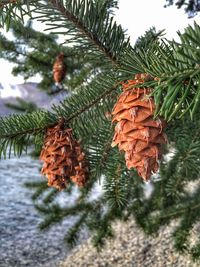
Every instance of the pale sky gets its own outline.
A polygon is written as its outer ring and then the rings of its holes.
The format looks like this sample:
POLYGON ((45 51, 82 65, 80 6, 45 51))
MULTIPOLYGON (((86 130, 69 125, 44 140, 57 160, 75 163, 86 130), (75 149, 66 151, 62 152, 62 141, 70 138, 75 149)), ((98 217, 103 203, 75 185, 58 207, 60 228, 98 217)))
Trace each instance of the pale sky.
MULTIPOLYGON (((164 8, 165 0, 119 0, 119 9, 116 13, 116 18, 117 22, 121 24, 124 29, 127 29, 127 34, 130 35, 132 43, 147 30, 151 27, 155 26, 157 30, 165 29, 166 35, 168 39, 176 38, 177 34, 175 33, 179 30, 182 32, 185 27, 189 24, 193 24, 194 20, 200 25, 200 17, 199 15, 192 19, 188 19, 183 9, 179 10, 174 6, 172 7, 164 8)), ((17 84, 25 82, 22 77, 14 77, 11 73, 12 68, 13 64, 8 63, 0 58, 0 83, 7 84, 17 84)), ((34 82, 38 82, 40 77, 35 77, 28 80, 34 82)), ((39 23, 35 23, 36 27, 39 29, 44 28, 39 23)))

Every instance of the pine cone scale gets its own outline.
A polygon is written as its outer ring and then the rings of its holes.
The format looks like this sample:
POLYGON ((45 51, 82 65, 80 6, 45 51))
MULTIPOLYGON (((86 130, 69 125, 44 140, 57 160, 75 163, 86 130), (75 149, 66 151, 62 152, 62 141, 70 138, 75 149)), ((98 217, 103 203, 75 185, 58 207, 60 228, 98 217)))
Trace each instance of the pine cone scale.
POLYGON ((149 109, 150 108, 151 110, 155 109, 155 105, 154 104, 149 97, 149 99, 147 99, 142 96, 138 98, 137 97, 130 101, 125 100, 127 101, 122 102, 115 106, 113 111, 112 114, 116 114, 120 112, 121 111, 128 109, 132 107, 144 107, 149 109))

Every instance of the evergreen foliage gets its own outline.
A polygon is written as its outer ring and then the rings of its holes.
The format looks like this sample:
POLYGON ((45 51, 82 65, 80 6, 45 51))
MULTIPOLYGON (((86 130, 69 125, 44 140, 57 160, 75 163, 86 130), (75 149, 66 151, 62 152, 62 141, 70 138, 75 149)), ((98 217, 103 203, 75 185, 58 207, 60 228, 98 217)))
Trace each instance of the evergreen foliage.
POLYGON ((10 30, 12 31, 14 39, 11 41, 2 34, 0 34, 0 57, 16 64, 12 72, 14 76, 23 75, 25 80, 35 76, 37 74, 41 75, 42 79, 39 85, 40 88, 50 94, 54 93, 54 83, 52 73, 52 66, 57 55, 62 51, 65 55, 65 63, 67 66, 67 78, 64 82, 64 89, 71 91, 80 85, 92 75, 95 74, 100 66, 100 62, 91 62, 86 54, 83 58, 81 51, 75 53, 73 48, 71 47, 62 46, 58 41, 58 36, 35 31, 32 27, 32 22, 30 21, 25 25, 13 21, 10 26, 10 30), (82 67, 86 64, 85 68, 82 67))
POLYGON ((175 0, 177 1, 173 0, 166 0, 167 4, 165 5, 168 6, 175 4, 179 9, 184 7, 185 12, 187 13, 190 18, 195 16, 196 15, 197 15, 200 10, 200 1, 198 0, 175 0))
POLYGON ((136 73, 148 73, 157 78, 158 81, 150 85, 154 87, 153 95, 158 108, 157 113, 165 118, 165 119, 170 120, 175 116, 183 116, 188 110, 190 113, 192 118, 198 106, 199 92, 199 79, 200 75, 199 62, 199 45, 200 47, 199 35, 200 27, 195 22, 194 27, 188 26, 183 34, 179 32, 178 34, 180 38, 180 43, 173 41, 168 41, 164 39, 161 41, 154 41, 149 44, 147 48, 133 48, 128 51, 125 51, 124 54, 121 71, 125 74, 136 73))
MULTIPOLYGON (((29 14, 43 22, 53 31, 65 36, 66 40, 61 49, 76 57, 79 65, 73 65, 71 74, 75 77, 89 77, 85 80, 81 79, 79 83, 74 83, 74 90, 71 96, 61 102, 59 106, 54 106, 51 111, 38 111, 20 115, 14 115, 0 120, 0 152, 4 157, 14 148, 15 155, 19 155, 26 150, 30 139, 37 147, 41 147, 45 131, 49 127, 57 123, 60 117, 64 117, 66 125, 72 128, 75 135, 82 142, 89 166, 90 174, 88 185, 79 191, 78 196, 72 205, 59 205, 57 201, 58 191, 47 187, 46 181, 37 183, 32 182, 27 185, 34 190, 33 199, 38 210, 44 217, 44 221, 40 224, 41 229, 48 229, 51 225, 56 224, 69 217, 74 216, 75 220, 73 227, 68 230, 65 237, 66 241, 72 245, 76 243, 80 232, 86 228, 92 233, 94 245, 98 247, 103 244, 105 239, 114 235, 112 224, 117 219, 126 220, 134 216, 138 224, 149 234, 156 232, 160 226, 178 218, 178 226, 174 233, 175 247, 180 251, 190 253, 194 259, 198 259, 200 255, 200 239, 195 245, 190 245, 190 236, 192 228, 200 219, 199 179, 200 169, 199 165, 200 151, 199 135, 200 131, 200 83, 200 27, 196 24, 187 27, 183 33, 178 33, 180 42, 168 41, 159 33, 152 29, 137 41, 135 46, 131 47, 129 40, 120 26, 115 23, 113 16, 113 10, 116 6, 116 1, 68 0, 55 0, 41 1, 17 1, 17 5, 13 4, 4 5, 0 12, 1 23, 16 29, 20 26, 19 43, 25 27, 13 21, 10 25, 8 19, 11 15, 15 15, 16 19, 22 21, 29 2, 29 10, 35 10, 29 14), (147 73, 156 79, 144 83, 153 89, 152 94, 158 107, 155 116, 159 115, 164 116, 168 123, 167 131, 169 142, 165 149, 163 158, 161 162, 159 174, 152 179, 154 189, 149 199, 145 198, 143 183, 134 170, 127 170, 124 160, 124 155, 111 145, 114 130, 109 115, 120 93, 120 84, 122 80, 132 79, 136 73, 147 73), (95 187, 99 182, 102 187, 102 192, 94 198, 95 187), (191 182, 196 184, 192 191, 188 189, 191 182), (20 17, 17 10, 22 10, 20 17)), ((49 64, 48 57, 43 53, 41 64, 24 58, 25 72, 28 77, 38 72, 42 72, 45 78, 50 74, 50 68, 44 68, 45 63, 49 64), (31 66, 27 73, 28 66, 31 66)), ((31 30, 30 26, 27 26, 33 36, 31 43, 24 42, 37 50, 37 45, 33 44, 39 38, 49 41, 51 49, 48 53, 57 54, 60 48, 52 35, 44 35, 31 30)), ((1 36, 2 43, 5 44, 1 56, 7 54, 9 60, 19 64, 16 54, 19 46, 9 42, 1 36)), ((65 191, 66 197, 74 192, 74 187, 71 183, 65 191)), ((15 72, 23 73, 19 66, 15 72)), ((35 50, 28 56, 34 56, 35 50)))
POLYGON ((36 104, 32 102, 28 102, 19 97, 16 98, 16 103, 13 103, 7 102, 5 105, 9 108, 22 113, 23 112, 27 112, 29 113, 37 110, 37 106, 36 104))

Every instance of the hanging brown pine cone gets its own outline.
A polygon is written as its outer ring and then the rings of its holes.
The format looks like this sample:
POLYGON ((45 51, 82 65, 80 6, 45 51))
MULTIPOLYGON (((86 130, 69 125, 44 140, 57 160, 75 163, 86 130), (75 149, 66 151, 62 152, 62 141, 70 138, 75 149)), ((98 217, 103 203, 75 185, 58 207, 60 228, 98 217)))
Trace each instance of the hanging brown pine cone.
POLYGON ((66 75, 66 66, 64 62, 64 54, 62 51, 56 58, 56 59, 53 66, 53 77, 56 84, 60 84, 64 79, 66 75))
POLYGON ((45 138, 42 150, 40 155, 40 159, 44 161, 44 163, 41 172, 47 177, 48 181, 48 185, 55 187, 60 190, 66 188, 69 180, 70 179, 79 186, 84 186, 86 182, 88 171, 84 153, 83 153, 79 143, 73 137, 71 128, 64 129, 64 120, 62 119, 56 126, 48 128, 45 138))
POLYGON ((151 88, 135 88, 138 84, 142 84, 147 79, 151 78, 149 75, 143 74, 136 75, 134 80, 128 80, 127 83, 123 83, 123 91, 114 107, 112 112, 113 118, 113 122, 117 122, 115 129, 112 146, 118 145, 119 150, 125 151, 125 157, 127 168, 136 168, 138 173, 145 181, 149 179, 152 173, 157 172, 159 166, 158 161, 161 157, 161 144, 165 144, 167 141, 166 135, 164 134, 163 129, 165 126, 165 122, 160 117, 154 120, 153 116, 155 109, 155 103, 152 97, 150 96, 151 88))

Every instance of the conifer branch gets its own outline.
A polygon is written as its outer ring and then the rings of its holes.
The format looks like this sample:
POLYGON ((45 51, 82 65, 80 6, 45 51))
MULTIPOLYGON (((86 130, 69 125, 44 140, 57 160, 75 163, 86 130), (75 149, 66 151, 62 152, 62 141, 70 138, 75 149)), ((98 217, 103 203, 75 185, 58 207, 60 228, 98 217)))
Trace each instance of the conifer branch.
POLYGON ((68 20, 70 20, 75 26, 78 29, 89 39, 99 48, 99 50, 103 52, 106 57, 110 59, 112 63, 116 65, 117 64, 117 60, 116 58, 109 50, 99 39, 97 35, 93 32, 89 31, 80 20, 67 10, 61 2, 57 0, 48 0, 52 5, 55 8, 68 20))
MULTIPOLYGON (((0 130, 0 138, 1 140, 6 139, 11 140, 19 138, 20 136, 31 135, 36 135, 48 128, 51 127, 56 124, 59 118, 62 117, 66 118, 65 122, 66 124, 70 122, 77 117, 91 108, 96 105, 99 101, 107 96, 115 90, 116 90, 117 84, 114 86, 101 94, 88 104, 84 106, 79 109, 74 113, 72 115, 64 116, 63 115, 60 111, 59 107, 55 107, 55 109, 56 115, 55 113, 47 112, 43 112, 41 113, 35 112, 24 115, 11 116, 7 118, 1 118, 2 130, 0 130), (43 122, 42 122, 40 127, 35 127, 37 119, 38 114, 42 117, 43 122), (13 131, 13 129, 10 125, 10 123, 15 125, 15 131, 13 131)), ((41 118, 37 120, 40 122, 41 118)))
POLYGON ((90 103, 79 110, 70 116, 64 121, 67 123, 68 123, 76 117, 77 117, 81 114, 86 111, 99 102, 99 101, 107 96, 113 92, 117 88, 118 84, 115 85, 110 89, 101 94, 90 103))
MULTIPOLYGON (((193 211, 199 208, 200 208, 200 203, 196 204, 193 207, 192 203, 188 202, 186 207, 182 208, 178 207, 178 208, 177 210, 175 206, 175 211, 171 212, 168 213, 166 209, 161 216, 157 214, 157 219, 159 218, 160 220, 164 220, 165 222, 165 219, 175 218, 176 216, 176 218, 181 216, 182 215, 186 213, 186 211, 193 211)), ((171 206, 170 210, 172 208, 171 206)))
POLYGON ((102 153, 101 159, 99 163, 99 167, 100 169, 106 164, 109 153, 109 152, 112 148, 111 143, 112 143, 113 135, 112 130, 110 136, 110 137, 106 143, 105 143, 102 153))
POLYGON ((44 127, 32 128, 31 128, 27 130, 16 132, 12 134, 13 133, 9 134, 0 134, 0 139, 6 138, 11 139, 16 138, 16 137, 25 135, 30 134, 32 135, 37 134, 40 132, 53 125, 54 124, 51 124, 44 127))

